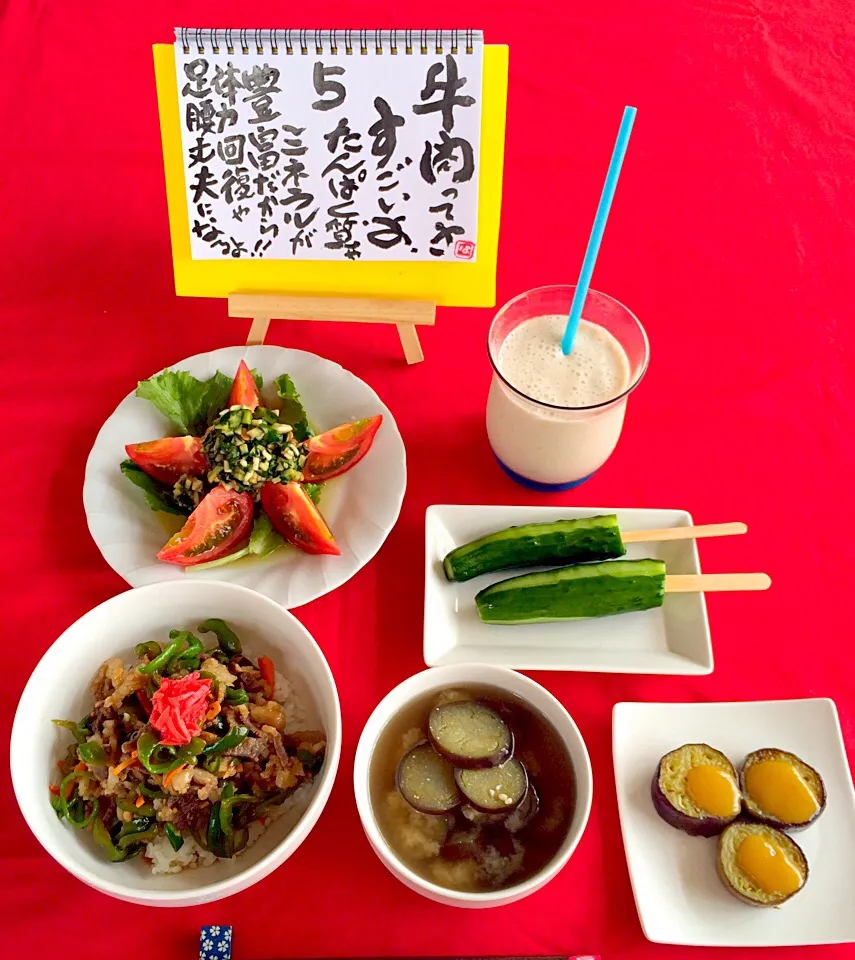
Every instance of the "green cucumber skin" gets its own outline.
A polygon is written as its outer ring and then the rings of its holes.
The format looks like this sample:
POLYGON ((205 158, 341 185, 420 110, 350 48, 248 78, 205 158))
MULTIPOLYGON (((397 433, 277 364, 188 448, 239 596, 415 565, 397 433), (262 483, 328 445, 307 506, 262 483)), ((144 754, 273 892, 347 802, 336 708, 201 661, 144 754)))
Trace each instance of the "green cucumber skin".
POLYGON ((463 545, 450 552, 442 562, 447 580, 461 582, 497 570, 533 566, 576 563, 614 559, 625 555, 625 550, 615 514, 596 517, 513 526, 463 545))
POLYGON ((498 582, 480 591, 475 598, 479 616, 484 623, 506 625, 574 620, 614 615, 660 607, 664 601, 665 564, 658 559, 624 560, 565 567, 550 571, 526 574, 498 582))

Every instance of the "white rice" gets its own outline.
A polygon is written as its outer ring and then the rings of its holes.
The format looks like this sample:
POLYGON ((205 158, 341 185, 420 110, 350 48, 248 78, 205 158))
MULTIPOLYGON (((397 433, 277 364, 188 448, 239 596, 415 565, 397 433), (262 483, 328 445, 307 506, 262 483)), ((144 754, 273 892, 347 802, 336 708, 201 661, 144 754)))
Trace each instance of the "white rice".
MULTIPOLYGON (((175 852, 165 834, 146 845, 145 856, 151 863, 152 874, 177 873, 184 869, 210 866, 219 860, 215 855, 199 846, 191 836, 185 834, 183 846, 175 852)), ((271 809, 265 818, 265 824, 255 821, 249 827, 248 841, 245 849, 235 856, 240 856, 253 845, 274 821, 285 820, 278 829, 283 840, 298 823, 311 801, 317 780, 299 786, 283 803, 271 809)), ((294 684, 277 670, 274 698, 282 704, 287 720, 286 733, 319 727, 307 697, 297 690, 294 684)), ((255 663, 257 658, 250 653, 246 653, 255 663)))

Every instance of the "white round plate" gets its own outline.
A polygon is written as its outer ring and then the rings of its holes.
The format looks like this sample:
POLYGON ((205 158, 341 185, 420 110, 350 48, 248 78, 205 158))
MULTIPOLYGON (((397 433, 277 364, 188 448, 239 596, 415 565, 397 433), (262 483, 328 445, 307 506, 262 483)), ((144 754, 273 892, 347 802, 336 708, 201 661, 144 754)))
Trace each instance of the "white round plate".
POLYGON ((83 500, 90 532, 108 564, 133 587, 186 578, 227 581, 253 589, 288 608, 297 607, 330 592, 348 580, 375 555, 397 520, 406 486, 406 462, 403 442, 392 414, 368 385, 338 364, 304 351, 265 345, 223 348, 188 358, 170 366, 206 380, 218 370, 232 377, 241 359, 263 376, 266 384, 285 372, 292 377, 313 425, 320 432, 349 421, 382 413, 384 418, 371 450, 352 471, 328 483, 319 506, 340 548, 342 556, 311 556, 286 546, 263 560, 246 560, 205 571, 194 571, 156 560, 156 555, 172 532, 165 515, 149 510, 141 492, 123 476, 118 465, 126 458, 124 445, 176 434, 176 428, 148 401, 129 393, 101 428, 88 458, 84 483, 83 500))

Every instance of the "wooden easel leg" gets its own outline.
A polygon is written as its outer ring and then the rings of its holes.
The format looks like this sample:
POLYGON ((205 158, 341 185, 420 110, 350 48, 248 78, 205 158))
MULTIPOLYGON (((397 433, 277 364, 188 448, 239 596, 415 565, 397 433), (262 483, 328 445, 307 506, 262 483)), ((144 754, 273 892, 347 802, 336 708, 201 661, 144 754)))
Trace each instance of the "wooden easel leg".
POLYGON ((407 363, 412 364, 423 361, 424 357, 416 327, 413 323, 398 323, 396 325, 407 363))
POLYGON ((265 338, 267 334, 271 318, 268 316, 257 316, 253 317, 246 343, 247 346, 264 344, 265 338))

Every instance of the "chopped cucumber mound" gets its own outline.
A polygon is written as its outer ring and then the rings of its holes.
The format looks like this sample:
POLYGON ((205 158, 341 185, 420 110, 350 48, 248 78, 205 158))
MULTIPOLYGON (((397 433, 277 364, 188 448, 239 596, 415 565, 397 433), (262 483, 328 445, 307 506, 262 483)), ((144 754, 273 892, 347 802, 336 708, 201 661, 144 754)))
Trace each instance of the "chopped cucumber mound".
POLYGON ((264 407, 253 410, 246 406, 234 405, 221 413, 206 432, 203 442, 203 450, 210 464, 207 480, 212 484, 220 483, 227 488, 250 493, 257 499, 261 488, 267 481, 302 481, 302 469, 306 456, 296 441, 292 427, 278 422, 277 413, 264 407))

